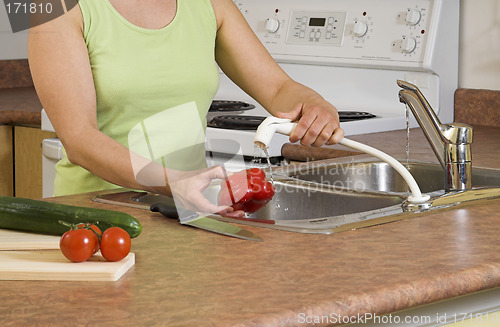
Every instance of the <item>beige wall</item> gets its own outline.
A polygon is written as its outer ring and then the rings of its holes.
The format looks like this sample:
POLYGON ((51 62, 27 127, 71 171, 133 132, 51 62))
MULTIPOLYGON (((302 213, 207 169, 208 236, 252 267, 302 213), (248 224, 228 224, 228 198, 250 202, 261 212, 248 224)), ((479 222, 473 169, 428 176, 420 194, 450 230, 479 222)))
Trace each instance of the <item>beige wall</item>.
POLYGON ((463 88, 486 89, 500 90, 500 0, 461 0, 461 15, 460 48, 459 87, 463 88))

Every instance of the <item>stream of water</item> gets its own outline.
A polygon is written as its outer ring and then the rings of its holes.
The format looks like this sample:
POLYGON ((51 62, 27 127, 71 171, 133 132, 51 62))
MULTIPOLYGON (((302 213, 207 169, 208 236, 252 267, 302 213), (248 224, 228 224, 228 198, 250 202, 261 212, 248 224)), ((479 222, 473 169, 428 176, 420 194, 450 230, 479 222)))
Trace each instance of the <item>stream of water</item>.
MULTIPOLYGON (((275 183, 274 178, 272 171, 272 167, 269 154, 268 149, 267 147, 263 147, 255 146, 257 152, 257 149, 262 150, 266 158, 268 171, 269 171, 270 181, 274 188, 275 187, 275 183)), ((278 199, 275 202, 275 207, 276 209, 280 209, 281 207, 278 199)), ((260 161, 257 157, 257 155, 255 155, 253 161, 252 159, 252 163, 260 162, 260 161)))
POLYGON ((410 110, 408 105, 406 105, 406 146, 405 150, 406 154, 406 167, 409 171, 409 165, 410 147, 410 122, 409 120, 410 110))

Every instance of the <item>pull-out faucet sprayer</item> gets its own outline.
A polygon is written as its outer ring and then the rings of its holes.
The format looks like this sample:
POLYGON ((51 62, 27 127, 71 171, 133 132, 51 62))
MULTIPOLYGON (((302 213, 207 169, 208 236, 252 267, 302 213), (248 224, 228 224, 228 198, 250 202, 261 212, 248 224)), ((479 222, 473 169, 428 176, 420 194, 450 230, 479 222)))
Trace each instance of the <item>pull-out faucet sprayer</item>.
MULTIPOLYGON (((411 174, 409 172, 401 163, 392 157, 381 151, 361 143, 344 138, 339 144, 367 153, 384 161, 390 165, 404 178, 410 189, 412 195, 408 197, 408 201, 413 204, 419 204, 424 203, 430 199, 429 195, 422 194, 418 185, 411 174)), ((255 145, 261 147, 267 147, 270 143, 272 136, 276 133, 287 135, 291 134, 297 124, 292 122, 288 119, 282 119, 275 117, 268 117, 258 127, 254 140, 255 145)))

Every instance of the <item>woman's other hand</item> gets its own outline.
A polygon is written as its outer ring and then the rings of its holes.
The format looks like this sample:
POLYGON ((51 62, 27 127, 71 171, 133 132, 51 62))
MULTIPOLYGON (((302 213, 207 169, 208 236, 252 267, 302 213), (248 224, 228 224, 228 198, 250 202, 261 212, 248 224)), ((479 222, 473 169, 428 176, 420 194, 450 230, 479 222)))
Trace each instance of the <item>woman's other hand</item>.
POLYGON ((299 123, 290 136, 290 141, 295 142, 299 141, 303 145, 319 146, 337 144, 344 138, 344 131, 340 128, 338 112, 334 106, 324 99, 316 92, 300 84, 290 80, 283 85, 273 103, 275 109, 274 113, 276 117, 290 119, 299 123))
POLYGON ((173 171, 169 170, 167 173, 171 192, 175 200, 175 202, 181 204, 184 208, 203 213, 214 213, 226 216, 240 217, 244 215, 244 212, 240 211, 235 211, 231 206, 220 206, 211 202, 204 196, 203 191, 211 184, 212 180, 217 179, 225 180, 226 176, 226 173, 223 167, 218 166, 208 168, 189 172, 173 171))
POLYGON ((290 142, 294 143, 299 141, 303 145, 309 146, 310 145, 319 147, 325 145, 331 145, 339 143, 344 138, 344 131, 340 128, 338 114, 334 106, 324 100, 310 102, 298 103, 290 112, 277 112, 276 116, 280 118, 286 118, 299 123, 290 136, 290 142))
POLYGON ((282 118, 288 118, 292 120, 298 120, 299 124, 291 136, 290 141, 299 141, 304 145, 320 146, 339 143, 343 138, 343 130, 340 128, 337 111, 334 106, 325 100, 315 91, 291 79, 274 60, 256 36, 235 4, 229 0, 211 0, 215 10, 218 24, 218 28, 216 44, 216 61, 227 76, 248 94, 256 100, 273 115, 282 118))

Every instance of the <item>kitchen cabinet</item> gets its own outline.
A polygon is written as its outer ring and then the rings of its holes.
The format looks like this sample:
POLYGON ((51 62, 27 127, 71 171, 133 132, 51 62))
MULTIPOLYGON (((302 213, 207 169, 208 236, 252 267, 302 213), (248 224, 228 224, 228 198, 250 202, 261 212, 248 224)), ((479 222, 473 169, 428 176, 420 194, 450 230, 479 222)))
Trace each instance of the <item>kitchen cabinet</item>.
POLYGON ((12 127, 7 125, 2 125, 0 128, 0 196, 12 196, 14 191, 13 161, 13 148, 12 127))
POLYGON ((42 151, 41 144, 43 139, 48 138, 55 137, 55 133, 43 131, 39 128, 19 126, 14 126, 14 179, 15 183, 14 188, 14 193, 16 197, 35 198, 42 198, 42 151))

